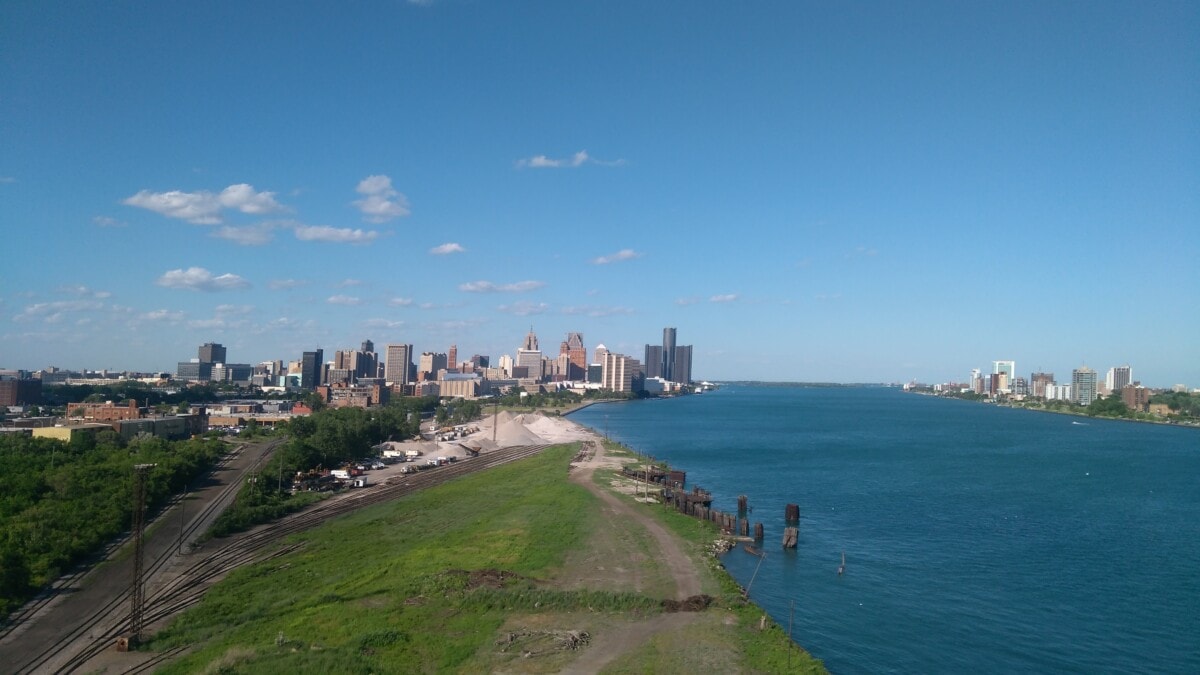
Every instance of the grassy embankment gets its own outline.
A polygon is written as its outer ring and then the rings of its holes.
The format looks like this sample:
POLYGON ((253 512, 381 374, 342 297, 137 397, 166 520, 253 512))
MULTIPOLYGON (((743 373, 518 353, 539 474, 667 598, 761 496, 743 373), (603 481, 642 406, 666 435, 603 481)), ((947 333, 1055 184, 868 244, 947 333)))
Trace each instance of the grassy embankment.
MULTIPOLYGON (((704 569, 704 592, 715 596, 719 600, 691 626, 686 634, 657 636, 641 649, 626 655, 616 663, 612 672, 657 672, 641 670, 641 664, 665 661, 682 650, 702 649, 711 652, 734 652, 741 655, 740 665, 726 672, 753 672, 826 673, 823 664, 788 638, 786 630, 767 616, 764 630, 759 630, 759 624, 766 615, 760 607, 743 599, 741 587, 709 551, 719 534, 715 525, 658 505, 641 503, 634 506, 642 509, 687 543, 693 562, 704 569), (735 622, 734 630, 730 630, 730 618, 735 622)), ((644 462, 646 457, 619 443, 607 441, 608 455, 644 462)), ((598 471, 593 479, 602 487, 609 488, 616 482, 633 482, 610 473, 598 471)), ((668 466, 663 461, 655 461, 658 466, 668 466)))
MULTIPOLYGON (((204 671, 378 673, 399 672, 558 672, 581 653, 555 648, 564 631, 585 631, 597 637, 612 628, 659 616, 661 595, 575 586, 559 582, 570 575, 570 553, 586 548, 603 524, 594 495, 567 480, 566 466, 578 447, 556 446, 534 458, 472 476, 349 516, 297 537, 308 543, 300 552, 236 571, 209 592, 204 601, 154 638, 147 649, 192 645, 191 653, 162 672, 204 671), (508 635, 524 629, 534 632, 509 644, 508 635)), ((735 672, 773 672, 782 668, 790 645, 779 629, 757 630, 760 611, 742 602, 735 584, 707 565, 705 587, 720 591, 716 605, 700 615, 696 634, 663 633, 646 647, 612 665, 611 672, 679 672, 697 667, 732 665, 735 672)), ((674 525, 699 550, 712 540, 712 531, 680 515, 674 525)))

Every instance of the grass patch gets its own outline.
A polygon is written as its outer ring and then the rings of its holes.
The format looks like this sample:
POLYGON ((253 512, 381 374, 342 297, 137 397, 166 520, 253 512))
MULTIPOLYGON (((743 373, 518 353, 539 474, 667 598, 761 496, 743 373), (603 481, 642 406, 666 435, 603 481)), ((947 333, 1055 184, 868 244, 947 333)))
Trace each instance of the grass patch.
POLYGON ((538 586, 588 534, 586 513, 594 511, 595 496, 565 480, 566 465, 578 447, 558 445, 531 459, 476 474, 384 505, 368 508, 296 537, 308 542, 304 549, 284 557, 238 570, 208 592, 203 602, 152 639, 149 650, 191 644, 195 651, 161 672, 232 671, 248 673, 301 672, 422 672, 471 671, 470 661, 490 643, 505 620, 521 612, 574 611, 639 615, 657 612, 658 599, 631 593, 584 590, 548 590, 538 586))

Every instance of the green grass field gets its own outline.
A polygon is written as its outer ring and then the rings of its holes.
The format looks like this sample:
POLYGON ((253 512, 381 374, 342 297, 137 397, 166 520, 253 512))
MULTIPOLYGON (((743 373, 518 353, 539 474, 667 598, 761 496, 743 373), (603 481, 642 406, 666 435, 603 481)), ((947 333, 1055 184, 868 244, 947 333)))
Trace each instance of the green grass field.
MULTIPOLYGON (((567 466, 577 446, 554 447, 534 458, 478 474, 348 516, 296 537, 307 545, 292 554, 236 571, 210 591, 202 602, 153 638, 144 648, 154 650, 189 644, 189 654, 160 672, 329 673, 558 672, 578 654, 557 648, 551 633, 574 630, 594 634, 660 615, 660 597, 634 592, 572 588, 546 581, 563 575, 569 553, 584 546, 598 524, 595 496, 567 480, 567 466), (506 636, 525 630, 546 632, 509 647, 506 636)), ((610 672, 684 672, 684 667, 715 666, 722 672, 778 672, 790 644, 777 628, 757 631, 759 611, 741 601, 735 583, 713 576, 704 586, 724 589, 717 607, 699 615, 692 629, 712 648, 689 647, 692 656, 681 661, 678 650, 685 636, 668 631, 611 666, 610 672)), ((674 525, 693 542, 711 542, 714 533, 680 515, 674 525)), ((711 575, 720 569, 703 562, 711 575)), ((667 523, 674 515, 659 511, 667 523)))

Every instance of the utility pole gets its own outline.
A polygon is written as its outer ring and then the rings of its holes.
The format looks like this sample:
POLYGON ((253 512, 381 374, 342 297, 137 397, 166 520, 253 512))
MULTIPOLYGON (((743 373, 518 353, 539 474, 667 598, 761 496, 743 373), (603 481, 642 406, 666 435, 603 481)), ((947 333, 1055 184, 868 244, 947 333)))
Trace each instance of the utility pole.
POLYGON ((132 534, 134 541, 134 566, 131 584, 130 629, 130 643, 135 646, 139 640, 143 625, 144 595, 144 541, 145 519, 145 498, 146 494, 145 483, 146 473, 157 464, 138 464, 133 467, 135 472, 132 534))

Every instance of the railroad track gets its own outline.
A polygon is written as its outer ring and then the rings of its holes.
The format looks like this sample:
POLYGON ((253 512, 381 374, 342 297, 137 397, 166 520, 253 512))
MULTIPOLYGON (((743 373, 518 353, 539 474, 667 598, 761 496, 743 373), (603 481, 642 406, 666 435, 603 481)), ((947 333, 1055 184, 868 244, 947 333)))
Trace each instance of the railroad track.
MULTIPOLYGON (((121 631, 128 628, 128 616, 110 627, 102 625, 118 616, 120 607, 129 601, 129 587, 124 587, 119 593, 79 619, 67 634, 23 662, 15 664, 14 674, 41 672, 46 665, 63 651, 64 646, 82 639, 88 634, 95 635, 98 628, 102 630, 110 646, 121 631)), ((205 531, 211 520, 228 506, 236 497, 241 485, 239 480, 228 484, 215 499, 193 517, 183 530, 183 538, 192 539, 205 531)), ((176 553, 174 546, 167 548, 151 560, 146 561, 145 578, 151 581, 167 564, 176 553)), ((215 467, 213 472, 226 468, 246 447, 241 446, 227 455, 215 467)), ((273 442, 267 446, 249 471, 256 469, 281 442, 273 442)), ((22 617, 26 619, 54 599, 52 595, 28 612, 22 611, 22 617)), ((108 549, 110 553, 119 549, 131 539, 129 532, 108 549)), ((82 569, 71 576, 71 584, 88 573, 91 569, 82 569)), ((185 495, 180 495, 172 502, 178 504, 185 495)), ((159 513, 169 516, 169 510, 165 508, 159 513)), ((160 517, 155 524, 163 522, 160 517)))
MULTIPOLYGON (((231 537, 228 544, 194 561, 172 580, 158 588, 148 590, 144 614, 145 625, 152 625, 184 610, 199 602, 207 590, 218 578, 243 565, 282 556, 304 547, 302 542, 283 545, 263 555, 266 549, 287 536, 308 530, 332 519, 369 506, 386 502, 484 470, 536 455, 551 445, 543 444, 508 448, 415 474, 390 477, 387 482, 320 502, 298 513, 281 520, 260 526, 240 536, 231 537)), ((117 610, 128 601, 128 589, 91 614, 72 631, 69 640, 50 646, 11 672, 20 674, 41 672, 62 652, 66 642, 86 642, 63 662, 52 666, 55 673, 75 673, 102 651, 112 648, 117 637, 129 631, 129 618, 118 614, 117 610)), ((182 648, 160 655, 128 672, 142 672, 179 654, 182 648)), ((147 578, 158 572, 173 555, 170 551, 154 561, 153 573, 148 573, 147 578)), ((222 508, 229 503, 224 494, 212 503, 212 509, 222 508)), ((199 516, 192 523, 204 522, 199 516)))
MULTIPOLYGON (((17 611, 10 615, 0 628, 0 642, 49 604, 58 598, 66 589, 70 589, 100 561, 106 560, 130 541, 131 533, 125 532, 91 556, 84 562, 77 565, 67 574, 60 577, 17 611)), ((227 468, 230 463, 246 446, 242 445, 233 451, 223 455, 205 475, 212 475, 227 468)), ((157 513, 165 514, 184 500, 186 494, 178 494, 161 507, 157 513)))

